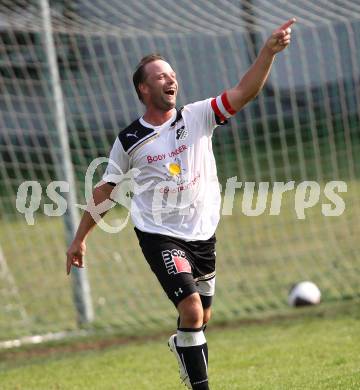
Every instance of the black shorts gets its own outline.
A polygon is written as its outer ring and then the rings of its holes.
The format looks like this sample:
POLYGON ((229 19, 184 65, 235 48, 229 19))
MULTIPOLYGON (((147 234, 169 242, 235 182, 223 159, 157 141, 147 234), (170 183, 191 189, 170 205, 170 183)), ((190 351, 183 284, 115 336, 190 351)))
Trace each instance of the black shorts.
POLYGON ((176 238, 163 235, 143 232, 136 228, 135 229, 141 249, 148 263, 158 279, 169 299, 177 306, 180 301, 197 291, 200 295, 204 308, 209 307, 215 291, 215 259, 216 255, 215 248, 216 238, 214 234, 209 240, 189 241, 189 242, 176 238))

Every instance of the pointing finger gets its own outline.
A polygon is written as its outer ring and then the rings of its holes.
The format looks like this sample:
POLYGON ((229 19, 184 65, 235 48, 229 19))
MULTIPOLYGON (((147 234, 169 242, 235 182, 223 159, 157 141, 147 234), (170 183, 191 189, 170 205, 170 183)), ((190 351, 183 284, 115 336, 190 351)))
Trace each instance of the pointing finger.
POLYGON ((289 27, 296 22, 296 18, 292 18, 290 19, 280 27, 279 27, 277 31, 280 31, 285 30, 289 27))

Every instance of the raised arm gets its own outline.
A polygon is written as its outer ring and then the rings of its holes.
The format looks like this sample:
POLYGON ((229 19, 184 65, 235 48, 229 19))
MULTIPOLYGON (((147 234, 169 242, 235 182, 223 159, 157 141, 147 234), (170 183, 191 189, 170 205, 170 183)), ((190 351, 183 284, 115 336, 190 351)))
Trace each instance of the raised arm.
MULTIPOLYGON (((84 257, 86 249, 86 245, 85 242, 88 235, 97 223, 93 218, 89 211, 85 211, 83 215, 78 228, 74 239, 67 251, 67 261, 66 268, 67 274, 69 274, 72 266, 83 268, 84 264, 84 257)), ((102 182, 99 186, 95 187, 93 191, 93 199, 95 206, 107 200, 110 200, 110 195, 114 188, 110 183, 102 182)), ((100 216, 102 217, 107 213, 105 212, 100 216)), ((87 206, 91 208, 91 205, 87 206)))
POLYGON ((251 100, 258 95, 267 79, 276 54, 284 49, 289 45, 291 36, 291 30, 290 26, 297 20, 293 17, 273 32, 264 45, 255 61, 240 81, 234 88, 227 90, 227 98, 234 111, 238 111, 251 100))

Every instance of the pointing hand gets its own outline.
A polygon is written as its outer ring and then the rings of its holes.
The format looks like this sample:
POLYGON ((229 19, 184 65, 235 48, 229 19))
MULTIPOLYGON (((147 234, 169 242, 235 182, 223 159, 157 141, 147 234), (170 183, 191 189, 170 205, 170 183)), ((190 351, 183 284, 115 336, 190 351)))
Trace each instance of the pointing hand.
POLYGON ((274 31, 268 40, 267 39, 266 46, 273 52, 271 53, 275 54, 283 50, 289 45, 291 37, 291 30, 290 26, 296 22, 296 18, 291 18, 293 19, 290 19, 280 27, 274 31))

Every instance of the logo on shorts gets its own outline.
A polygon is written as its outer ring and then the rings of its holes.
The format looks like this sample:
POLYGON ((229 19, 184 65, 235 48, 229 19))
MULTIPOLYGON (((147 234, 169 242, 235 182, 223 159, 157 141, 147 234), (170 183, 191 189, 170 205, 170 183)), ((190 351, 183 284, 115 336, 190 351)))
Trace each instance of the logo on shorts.
POLYGON ((184 251, 176 249, 172 249, 174 250, 165 250, 161 252, 164 262, 165 266, 167 270, 168 274, 175 274, 184 272, 185 273, 191 273, 191 267, 187 259, 184 251))
POLYGON ((178 296, 184 292, 182 289, 182 288, 179 288, 178 290, 174 292, 177 298, 178 297, 180 297, 178 296))

